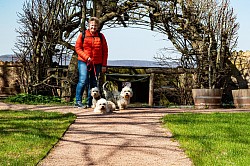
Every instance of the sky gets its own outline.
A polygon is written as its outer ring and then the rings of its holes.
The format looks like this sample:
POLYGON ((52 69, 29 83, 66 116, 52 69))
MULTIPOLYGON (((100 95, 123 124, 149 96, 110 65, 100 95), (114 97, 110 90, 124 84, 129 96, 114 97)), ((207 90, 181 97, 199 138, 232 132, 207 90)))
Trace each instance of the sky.
MULTIPOLYGON (((123 28, 119 28, 115 29, 111 29, 103 30, 102 32, 105 36, 107 40, 109 48, 109 60, 154 60, 154 57, 160 54, 162 48, 167 47, 172 47, 172 45, 169 41, 165 40, 163 35, 158 33, 146 30, 139 29, 123 28)), ((0 46, 0 55, 13 54, 13 50, 17 35, 19 35, 14 31, 20 27, 22 27, 17 22, 18 18, 17 15, 18 11, 22 13, 22 6, 25 0, 0 0, 0 46)), ((250 12, 249 8, 250 4, 250 0, 231 0, 231 7, 233 7, 237 16, 237 20, 240 24, 240 28, 238 32, 239 37, 238 44, 236 50, 241 50, 243 51, 250 50, 250 22, 249 20, 250 12)))

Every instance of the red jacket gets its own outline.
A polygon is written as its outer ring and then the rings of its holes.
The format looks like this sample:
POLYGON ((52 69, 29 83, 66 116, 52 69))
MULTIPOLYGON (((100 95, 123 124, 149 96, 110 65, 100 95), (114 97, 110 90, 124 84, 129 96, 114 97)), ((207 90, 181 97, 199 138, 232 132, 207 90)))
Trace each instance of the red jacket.
POLYGON ((84 43, 82 43, 82 32, 78 37, 75 46, 75 50, 78 55, 78 60, 80 60, 86 62, 88 61, 86 60, 90 57, 92 62, 95 64, 102 64, 102 66, 107 66, 108 50, 107 42, 103 34, 101 35, 102 37, 102 41, 98 35, 98 32, 92 35, 89 30, 86 30, 85 32, 85 36, 84 43))

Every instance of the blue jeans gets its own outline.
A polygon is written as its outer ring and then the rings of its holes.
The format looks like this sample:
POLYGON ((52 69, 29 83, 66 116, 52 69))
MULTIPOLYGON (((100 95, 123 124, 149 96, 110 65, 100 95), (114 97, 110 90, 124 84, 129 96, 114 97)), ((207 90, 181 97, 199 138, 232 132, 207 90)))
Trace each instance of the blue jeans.
POLYGON ((97 87, 97 83, 102 67, 102 65, 101 64, 97 64, 93 66, 91 66, 91 71, 90 68, 85 62, 78 60, 78 68, 79 76, 77 85, 76 90, 76 102, 82 101, 82 96, 85 88, 87 87, 88 89, 88 106, 90 106, 92 105, 91 88, 96 87, 97 87))

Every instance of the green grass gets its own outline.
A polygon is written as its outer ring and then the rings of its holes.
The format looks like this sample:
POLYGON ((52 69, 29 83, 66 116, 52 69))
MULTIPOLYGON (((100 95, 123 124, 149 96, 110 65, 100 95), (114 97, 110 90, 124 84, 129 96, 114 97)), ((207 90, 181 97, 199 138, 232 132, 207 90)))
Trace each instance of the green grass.
POLYGON ((66 114, 62 114, 54 112, 32 111, 26 111, 28 110, 20 111, 0 110, 0 166, 11 165, 25 165, 27 166, 32 165, 36 165, 49 151, 58 141, 60 139, 71 123, 73 123, 76 118, 74 114, 70 113, 66 114))
POLYGON ((194 165, 199 166, 245 166, 250 165, 250 113, 214 113, 210 114, 190 113, 186 113, 182 114, 169 114, 163 117, 163 122, 165 127, 169 129, 173 134, 173 139, 178 140, 181 146, 185 151, 188 156, 192 159, 194 165))
POLYGON ((35 95, 23 93, 21 93, 14 96, 10 96, 4 100, 4 102, 9 103, 27 104, 37 105, 38 104, 56 105, 72 105, 72 102, 67 103, 67 102, 61 100, 61 98, 56 96, 51 96, 35 95))

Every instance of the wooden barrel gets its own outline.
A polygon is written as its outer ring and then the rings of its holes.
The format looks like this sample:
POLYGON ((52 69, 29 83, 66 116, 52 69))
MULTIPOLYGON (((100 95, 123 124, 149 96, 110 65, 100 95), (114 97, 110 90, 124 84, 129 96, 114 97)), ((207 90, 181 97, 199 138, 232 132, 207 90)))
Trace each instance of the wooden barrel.
POLYGON ((236 90, 232 90, 232 93, 234 102, 234 106, 237 108, 250 108, 250 89, 240 89, 236 90))
POLYGON ((192 89, 192 93, 194 102, 195 108, 202 109, 210 109, 219 108, 221 107, 221 103, 222 93, 223 92, 222 89, 192 89))

